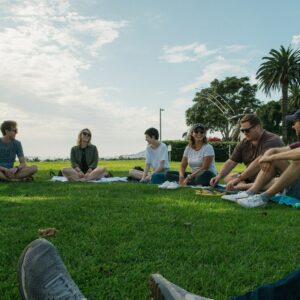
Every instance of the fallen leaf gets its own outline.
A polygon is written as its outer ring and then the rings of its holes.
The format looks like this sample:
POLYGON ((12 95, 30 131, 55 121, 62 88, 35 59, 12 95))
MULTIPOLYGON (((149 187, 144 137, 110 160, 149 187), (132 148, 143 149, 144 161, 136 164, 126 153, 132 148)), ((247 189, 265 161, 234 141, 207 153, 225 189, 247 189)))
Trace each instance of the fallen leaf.
POLYGON ((39 229, 38 232, 39 236, 42 237, 50 237, 55 236, 58 231, 56 228, 46 228, 44 229, 39 229))

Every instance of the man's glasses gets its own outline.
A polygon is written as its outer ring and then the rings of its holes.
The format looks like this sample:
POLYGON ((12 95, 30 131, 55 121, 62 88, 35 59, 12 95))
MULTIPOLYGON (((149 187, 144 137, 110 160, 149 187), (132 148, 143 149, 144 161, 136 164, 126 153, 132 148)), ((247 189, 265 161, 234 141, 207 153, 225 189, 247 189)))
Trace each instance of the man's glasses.
POLYGON ((85 136, 91 137, 91 134, 87 132, 83 132, 81 133, 85 136))
POLYGON ((18 129, 10 129, 10 131, 17 133, 18 133, 18 129))
POLYGON ((251 129, 255 127, 257 125, 253 125, 247 128, 242 128, 239 130, 243 133, 249 133, 251 129))
POLYGON ((195 130, 194 131, 195 134, 201 133, 199 134, 203 134, 206 132, 204 131, 199 129, 197 129, 195 130))

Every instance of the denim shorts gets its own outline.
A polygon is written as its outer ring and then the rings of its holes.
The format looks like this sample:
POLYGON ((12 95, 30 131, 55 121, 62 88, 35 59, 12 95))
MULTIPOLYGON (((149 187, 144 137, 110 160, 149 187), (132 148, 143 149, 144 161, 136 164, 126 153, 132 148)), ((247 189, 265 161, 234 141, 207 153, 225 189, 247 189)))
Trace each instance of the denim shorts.
POLYGON ((295 183, 288 188, 287 189, 287 190, 286 194, 296 198, 300 199, 300 177, 295 183))

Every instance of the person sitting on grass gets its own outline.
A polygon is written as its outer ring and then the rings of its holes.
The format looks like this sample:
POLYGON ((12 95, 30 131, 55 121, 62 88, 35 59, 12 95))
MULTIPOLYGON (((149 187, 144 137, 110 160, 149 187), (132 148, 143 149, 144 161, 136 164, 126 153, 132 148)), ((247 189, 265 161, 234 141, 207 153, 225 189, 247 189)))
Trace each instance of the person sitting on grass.
POLYGON ((278 135, 276 135, 263 129, 260 119, 254 114, 246 114, 241 120, 241 126, 240 131, 245 134, 245 138, 236 146, 231 156, 224 164, 218 175, 212 178, 210 182, 211 186, 215 186, 223 177, 227 190, 246 190, 251 187, 260 170, 259 160, 268 149, 276 147, 283 147, 284 144, 278 135), (239 163, 243 163, 246 165, 246 169, 241 173, 234 173, 230 174, 231 170, 239 163))
POLYGON ((0 180, 9 181, 32 180, 32 175, 37 172, 37 167, 33 165, 28 167, 24 156, 21 142, 15 139, 16 135, 18 132, 17 127, 17 123, 14 121, 4 121, 1 125, 1 131, 3 136, 0 140, 0 180), (14 168, 14 164, 16 156, 18 157, 19 161, 19 165, 14 168))
POLYGON ((98 155, 98 151, 96 146, 91 144, 91 139, 92 135, 89 129, 85 128, 80 131, 78 137, 77 141, 77 145, 71 148, 71 167, 67 167, 62 170, 62 174, 70 181, 81 181, 98 180, 104 177, 110 176, 105 167, 97 167, 99 158, 98 155))
POLYGON ((188 139, 189 143, 185 150, 182 158, 179 172, 172 171, 168 171, 165 178, 169 181, 177 181, 181 185, 201 185, 205 186, 209 185, 210 179, 214 177, 217 173, 215 165, 215 155, 214 150, 212 145, 208 144, 206 134, 206 130, 204 125, 200 123, 193 125, 188 135, 188 139), (187 174, 186 170, 187 166, 190 166, 192 172, 187 174))
MULTIPOLYGON (((55 300, 64 299, 85 300, 87 299, 80 290, 72 278, 62 260, 58 251, 53 244, 45 239, 36 239, 26 246, 19 259, 18 266, 18 283, 21 299, 26 300, 39 300, 50 299, 55 300)), ((266 284, 259 287, 255 290, 240 296, 231 297, 231 300, 285 300, 300 299, 300 268, 272 284, 266 284)), ((199 295, 195 295, 172 283, 159 274, 151 274, 149 284, 150 292, 150 299, 155 300, 210 300, 199 295)), ((104 295, 98 294, 97 299, 105 299, 104 295)), ((145 280, 141 278, 141 283, 145 280)))
MULTIPOLYGON (((235 195, 226 195, 222 196, 222 199, 236 202, 240 205, 246 208, 249 208, 265 206, 271 197, 278 193, 283 191, 286 187, 286 193, 291 196, 300 200, 300 141, 285 147, 276 148, 268 150, 259 160, 261 170, 252 187, 246 191, 241 192, 235 195), (278 179, 273 180, 277 174, 281 174, 278 179), (264 190, 266 191, 258 195, 258 193, 264 190), (291 161, 290 165, 288 161, 291 161)), ((298 137, 300 136, 300 108, 295 114, 286 116, 287 121, 291 121, 298 137)))
POLYGON ((136 168, 129 170, 129 177, 138 180, 141 182, 150 182, 159 184, 163 182, 165 173, 169 170, 168 153, 167 145, 159 141, 159 131, 155 128, 150 128, 145 131, 145 139, 148 144, 146 150, 146 162, 145 166, 144 171, 138 170, 136 168), (152 168, 152 172, 149 172, 150 168, 152 168))

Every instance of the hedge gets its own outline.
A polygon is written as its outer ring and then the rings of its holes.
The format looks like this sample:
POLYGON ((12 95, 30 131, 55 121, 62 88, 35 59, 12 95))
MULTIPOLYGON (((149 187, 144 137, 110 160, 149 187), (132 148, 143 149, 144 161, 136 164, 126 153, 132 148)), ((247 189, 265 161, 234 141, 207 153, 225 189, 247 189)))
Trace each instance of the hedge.
MULTIPOLYGON (((237 144, 237 142, 224 142, 220 141, 222 142, 210 142, 210 144, 214 147, 215 155, 215 160, 218 162, 223 162, 227 160, 229 156, 229 155, 234 149, 237 144)), ((167 141, 162 141, 166 144, 171 146, 171 160, 174 161, 181 161, 184 150, 187 145, 187 141, 177 140, 165 140, 167 141)))

